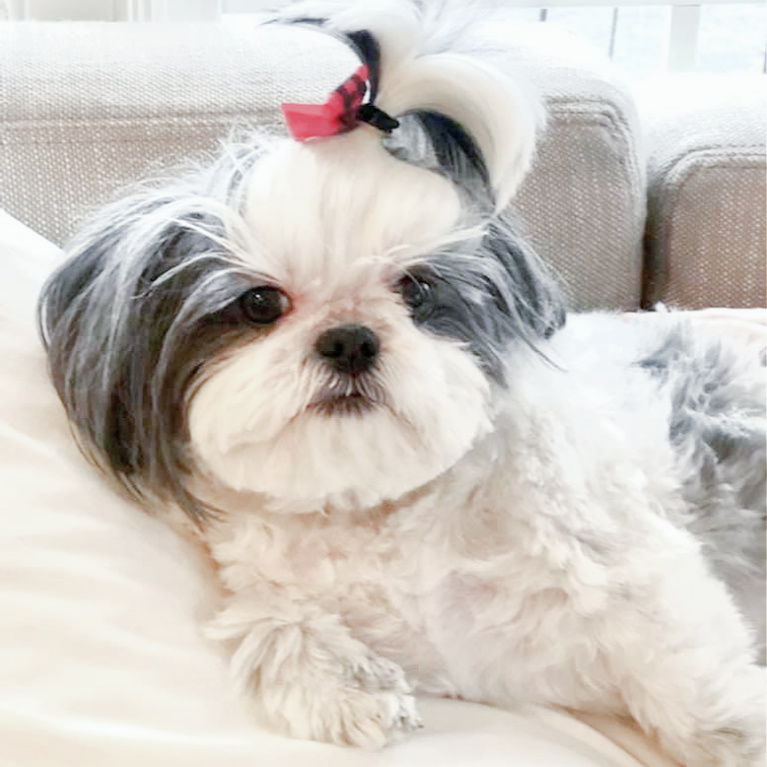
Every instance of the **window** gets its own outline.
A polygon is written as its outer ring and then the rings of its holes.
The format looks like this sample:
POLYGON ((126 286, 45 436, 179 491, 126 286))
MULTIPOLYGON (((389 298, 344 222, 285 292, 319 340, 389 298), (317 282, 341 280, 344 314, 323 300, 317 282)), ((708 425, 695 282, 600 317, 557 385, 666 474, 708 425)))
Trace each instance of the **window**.
MULTIPOLYGON (((515 0, 506 11, 510 18, 564 25, 588 38, 630 76, 639 77, 664 71, 747 72, 764 72, 767 59, 767 8, 763 1, 699 0, 698 4, 689 4, 690 0, 577 0, 551 0, 543 7, 540 0, 515 0)), ((262 12, 275 6, 274 0, 220 0, 223 20, 240 20, 241 14, 262 12)))

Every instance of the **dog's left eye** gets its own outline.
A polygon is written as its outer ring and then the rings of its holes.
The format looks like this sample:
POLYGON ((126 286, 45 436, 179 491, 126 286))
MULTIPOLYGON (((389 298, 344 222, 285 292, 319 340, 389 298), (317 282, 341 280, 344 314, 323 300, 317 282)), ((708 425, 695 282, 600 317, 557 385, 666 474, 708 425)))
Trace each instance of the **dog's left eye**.
POLYGON ((258 286, 247 291, 240 296, 239 301, 240 308, 247 319, 254 324, 265 325, 273 323, 286 313, 289 307, 288 297, 277 288, 272 286, 258 286))
POLYGON ((422 315, 428 313, 431 305, 432 297, 432 286, 427 280, 413 274, 406 274, 398 281, 397 288, 404 302, 414 315, 422 315))

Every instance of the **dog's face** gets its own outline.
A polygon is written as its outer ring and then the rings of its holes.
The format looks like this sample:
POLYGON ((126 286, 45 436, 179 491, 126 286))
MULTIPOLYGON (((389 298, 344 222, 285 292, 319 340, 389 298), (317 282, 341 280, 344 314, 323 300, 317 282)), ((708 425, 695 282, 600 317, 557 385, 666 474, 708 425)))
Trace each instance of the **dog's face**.
POLYGON ((492 361, 482 357, 494 353, 500 338, 481 337, 485 318, 465 315, 492 311, 487 295, 472 296, 479 275, 451 274, 439 261, 477 250, 478 232, 457 234, 466 225, 458 192, 448 180, 392 158, 372 129, 312 147, 286 141, 255 165, 247 182, 243 219, 254 247, 244 249, 244 259, 255 284, 235 299, 246 338, 203 363, 188 399, 189 440, 196 464, 235 489, 254 490, 288 501, 331 499, 366 504, 397 496, 429 480, 455 462, 489 425, 492 361))
MULTIPOLYGON (((53 277, 42 298, 43 324, 55 384, 88 452, 132 490, 174 499, 195 517, 204 511, 195 493, 208 482, 269 497, 274 508, 299 511, 325 504, 366 508, 419 487, 455 464, 492 425, 497 393, 505 387, 509 355, 518 342, 532 347, 564 321, 559 294, 534 255, 495 212, 492 173, 478 147, 458 123, 435 112, 415 113, 403 122, 399 146, 385 146, 375 128, 364 126, 342 136, 305 144, 290 140, 254 140, 250 146, 230 149, 210 169, 168 188, 144 191, 103 211, 71 244, 72 259, 53 277)), ((528 163, 532 137, 524 135, 507 163, 518 178, 528 163)))

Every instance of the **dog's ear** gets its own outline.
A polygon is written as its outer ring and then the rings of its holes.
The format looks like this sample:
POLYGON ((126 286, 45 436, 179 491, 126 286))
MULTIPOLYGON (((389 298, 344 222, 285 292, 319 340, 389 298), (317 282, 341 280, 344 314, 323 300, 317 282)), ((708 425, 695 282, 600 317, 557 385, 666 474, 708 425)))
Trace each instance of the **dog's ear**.
POLYGON ((483 49, 465 41, 466 29, 476 25, 476 11, 454 2, 448 10, 443 1, 423 2, 357 3, 338 11, 338 4, 329 6, 332 12, 324 17, 321 12, 329 3, 299 3, 298 13, 286 20, 313 24, 347 42, 370 70, 371 94, 376 106, 410 130, 395 130, 386 144, 399 157, 438 170, 474 196, 480 191, 496 210, 504 209, 526 175, 533 160, 537 131, 545 123, 542 104, 529 83, 492 65, 483 49), (431 147, 424 152, 423 138, 431 147))
POLYGON ((196 521, 207 511, 183 486, 190 469, 186 452, 185 404, 189 386, 203 364, 229 342, 238 329, 217 317, 249 284, 221 248, 221 221, 207 212, 214 203, 181 187, 164 190, 146 190, 103 209, 68 246, 69 258, 49 279, 39 301, 39 324, 47 351, 51 375, 84 454, 135 495, 175 499, 196 521))
POLYGON ((81 231, 68 248, 70 257, 49 279, 40 297, 39 320, 53 381, 86 455, 132 490, 139 490, 142 474, 150 463, 151 444, 144 439, 151 430, 148 389, 162 334, 171 316, 150 318, 133 311, 131 304, 138 305, 142 289, 149 285, 151 264, 164 262, 180 236, 177 225, 170 222, 156 229, 154 243, 149 247, 150 238, 139 237, 137 222, 150 217, 160 202, 142 198, 136 197, 105 209, 81 231), (139 260, 144 274, 136 274, 139 260))
MULTIPOLYGON (((86 454, 115 475, 129 477, 135 474, 141 461, 135 438, 136 426, 133 409, 126 403, 134 394, 119 381, 118 367, 109 360, 110 346, 114 347, 122 335, 122 324, 118 320, 120 314, 119 295, 113 294, 109 308, 102 297, 111 271, 115 271, 112 260, 131 231, 130 217, 107 209, 78 235, 68 248, 69 258, 49 278, 41 295, 38 308, 41 332, 47 351, 52 379, 86 454)), ((138 206, 131 214, 140 212, 138 206)))

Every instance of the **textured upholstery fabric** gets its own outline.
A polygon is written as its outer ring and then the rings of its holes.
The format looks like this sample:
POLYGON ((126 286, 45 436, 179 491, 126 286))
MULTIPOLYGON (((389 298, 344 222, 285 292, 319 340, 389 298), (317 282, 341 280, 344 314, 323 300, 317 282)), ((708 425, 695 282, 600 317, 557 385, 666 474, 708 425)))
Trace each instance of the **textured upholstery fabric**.
POLYGON ((648 156, 648 290, 645 303, 661 300, 670 304, 693 308, 709 306, 754 307, 765 306, 765 212, 766 200, 765 151, 766 81, 762 76, 718 78, 691 76, 673 79, 645 88, 639 96, 645 123, 648 156))
POLYGON ((0 26, 0 205, 41 234, 60 243, 71 234, 81 216, 114 196, 124 186, 148 175, 160 174, 181 161, 214 150, 235 126, 258 125, 270 131, 281 127, 275 106, 289 98, 304 101, 321 98, 345 76, 355 60, 349 50, 325 37, 300 30, 271 29, 268 35, 255 35, 252 29, 196 25, 69 23, 20 23, 0 26))
POLYGON ((645 190, 644 165, 638 157, 639 127, 633 96, 617 71, 596 51, 569 32, 550 24, 531 24, 525 30, 496 27, 494 35, 516 41, 505 57, 509 65, 534 82, 545 98, 549 116, 548 127, 539 144, 537 161, 512 205, 537 251, 563 276, 573 308, 637 308, 641 292, 642 268, 641 241, 645 218, 645 190))
MULTIPOLYGON (((88 210, 113 197, 122 186, 141 177, 159 174, 182 159, 210 152, 235 124, 282 131, 278 107, 282 101, 320 101, 354 68, 354 59, 342 44, 305 30, 202 25, 150 25, 75 23, 0 25, 0 205, 42 234, 61 244, 88 210)), ((640 298, 642 228, 644 219, 644 185, 635 147, 636 122, 631 99, 608 65, 575 37, 547 25, 494 25, 489 40, 506 62, 539 84, 550 109, 549 127, 540 144, 537 163, 515 203, 521 225, 542 254, 561 273, 576 307, 636 307, 640 298)))

